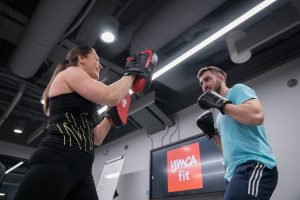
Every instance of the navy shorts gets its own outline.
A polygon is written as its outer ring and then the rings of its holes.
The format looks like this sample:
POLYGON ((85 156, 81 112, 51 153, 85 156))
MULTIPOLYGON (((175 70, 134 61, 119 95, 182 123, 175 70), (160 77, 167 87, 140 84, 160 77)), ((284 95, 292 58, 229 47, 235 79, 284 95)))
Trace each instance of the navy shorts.
POLYGON ((233 176, 226 189, 225 195, 224 196, 224 200, 269 200, 272 194, 276 187, 278 179, 278 172, 276 166, 272 169, 267 168, 265 165, 260 163, 256 161, 247 161, 237 167, 233 176))

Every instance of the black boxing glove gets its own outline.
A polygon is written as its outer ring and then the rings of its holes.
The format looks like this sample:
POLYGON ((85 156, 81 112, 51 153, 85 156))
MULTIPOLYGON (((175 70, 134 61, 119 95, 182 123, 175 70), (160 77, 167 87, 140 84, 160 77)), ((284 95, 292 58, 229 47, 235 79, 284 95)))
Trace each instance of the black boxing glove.
POLYGON ((207 137, 209 139, 211 139, 213 136, 218 134, 218 130, 215 128, 214 124, 214 120, 213 115, 211 111, 206 111, 198 117, 196 123, 197 125, 203 132, 207 137))
POLYGON ((206 110, 211 108, 215 108, 219 109, 222 114, 224 114, 224 109, 226 104, 231 103, 232 103, 231 101, 223 97, 217 93, 212 91, 210 91, 201 95, 198 99, 198 103, 201 108, 206 110))

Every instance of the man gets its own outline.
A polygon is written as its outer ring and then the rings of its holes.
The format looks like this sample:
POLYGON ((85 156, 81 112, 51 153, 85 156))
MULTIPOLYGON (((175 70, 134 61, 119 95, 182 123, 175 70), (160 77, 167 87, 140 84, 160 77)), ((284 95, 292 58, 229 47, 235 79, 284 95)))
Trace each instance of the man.
POLYGON ((226 169, 225 178, 228 183, 224 198, 226 200, 261 200, 269 199, 276 187, 278 178, 278 174, 276 166, 276 161, 266 136, 263 124, 264 117, 263 110, 254 90, 243 84, 235 84, 232 88, 228 88, 226 84, 226 74, 222 69, 212 66, 200 68, 197 77, 204 93, 198 99, 199 106, 203 109, 217 108, 220 112, 216 120, 217 130, 214 126, 213 114, 208 110, 197 118, 197 124, 208 137, 213 139, 216 145, 223 153, 224 161, 226 169))

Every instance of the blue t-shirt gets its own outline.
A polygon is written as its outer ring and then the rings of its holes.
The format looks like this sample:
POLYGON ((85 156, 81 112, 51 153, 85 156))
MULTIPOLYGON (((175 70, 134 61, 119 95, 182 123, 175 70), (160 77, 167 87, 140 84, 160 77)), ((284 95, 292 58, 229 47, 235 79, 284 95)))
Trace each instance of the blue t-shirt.
MULTIPOLYGON (((225 166, 226 170, 225 177, 229 182, 232 177, 237 166, 247 161, 252 160, 258 161, 264 164, 268 168, 272 169, 276 165, 276 161, 269 144, 267 138, 265 134, 265 130, 263 125, 246 125, 239 122, 227 115, 223 115, 220 113, 217 118, 216 124, 221 136, 222 146, 225 166)), ((255 91, 243 84, 237 84, 230 88, 226 96, 226 98, 230 100, 235 105, 241 104, 248 100, 253 99, 257 99, 255 91)))

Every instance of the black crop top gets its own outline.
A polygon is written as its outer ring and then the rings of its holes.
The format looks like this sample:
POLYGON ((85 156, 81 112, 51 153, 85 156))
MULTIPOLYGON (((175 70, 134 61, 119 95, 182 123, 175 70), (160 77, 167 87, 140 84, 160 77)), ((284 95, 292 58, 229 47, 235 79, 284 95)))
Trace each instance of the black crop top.
POLYGON ((83 151, 93 154, 93 128, 100 122, 97 113, 97 104, 86 99, 76 93, 69 93, 49 98, 50 124, 46 138, 44 138, 43 143, 51 143, 62 144, 70 147, 77 148, 83 151))

